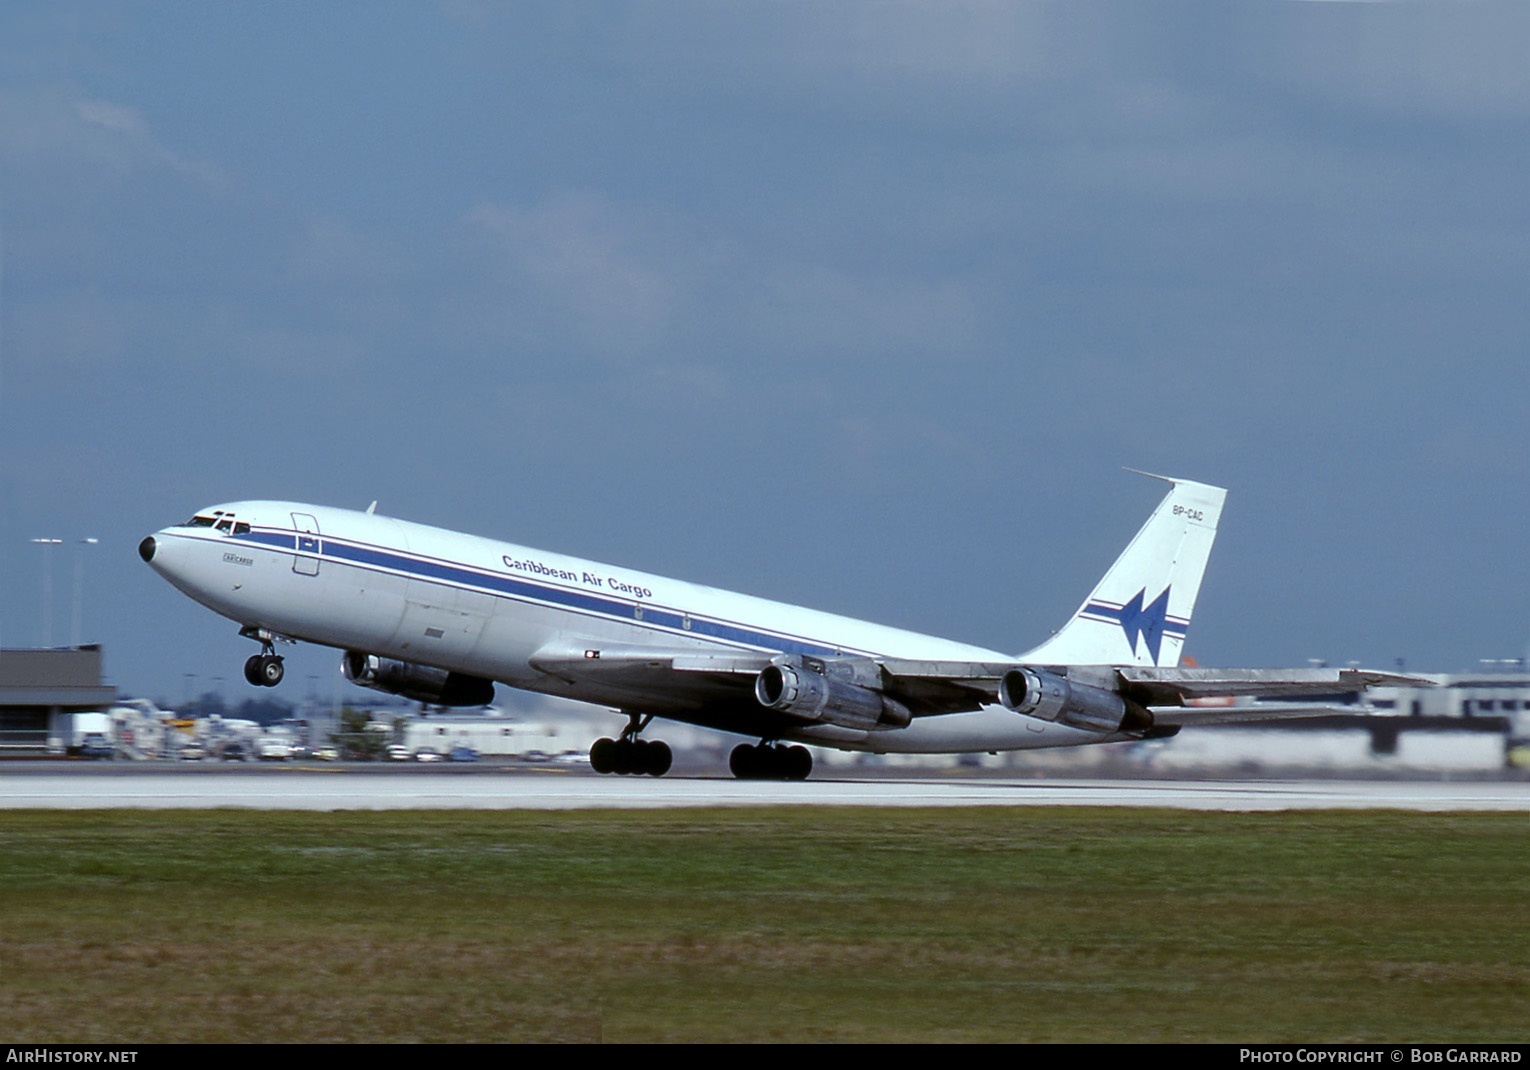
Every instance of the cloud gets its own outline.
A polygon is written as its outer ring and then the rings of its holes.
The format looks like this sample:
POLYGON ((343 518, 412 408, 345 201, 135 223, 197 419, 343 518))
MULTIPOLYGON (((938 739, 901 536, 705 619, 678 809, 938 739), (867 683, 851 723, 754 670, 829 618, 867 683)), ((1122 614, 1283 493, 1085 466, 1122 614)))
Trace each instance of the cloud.
POLYGON ((1413 118, 1522 115, 1530 111, 1530 68, 1524 61, 1526 40, 1530 40, 1530 6, 1511 0, 1460 0, 1456 2, 1361 4, 1287 4, 1250 13, 1228 52, 1228 63, 1254 75, 1257 83, 1327 102, 1413 118))
POLYGON ((96 100, 79 101, 75 106, 76 113, 85 122, 99 125, 108 129, 139 137, 146 137, 148 133, 148 126, 140 113, 134 108, 106 101, 96 100))
POLYGON ((773 264, 762 286, 752 287, 745 297, 750 310, 745 333, 768 339, 760 348, 779 350, 785 364, 807 363, 841 369, 848 365, 877 367, 909 360, 949 362, 970 355, 978 332, 979 304, 959 281, 940 278, 912 278, 839 269, 823 264, 773 264))
POLYGON ((662 340, 686 292, 687 281, 678 265, 687 258, 674 256, 673 239, 651 214, 586 191, 558 191, 529 206, 487 202, 470 211, 464 221, 488 271, 483 295, 518 317, 528 318, 579 342, 584 349, 606 356, 626 356, 650 350, 662 340))
POLYGON ((220 201, 230 191, 228 182, 214 165, 180 156, 158 141, 141 113, 131 106, 88 96, 71 87, 48 86, 25 89, 0 89, 0 174, 4 180, 8 245, 23 258, 11 262, 22 279, 71 280, 89 272, 96 280, 115 271, 140 281, 155 274, 162 262, 144 257, 139 240, 152 247, 175 239, 207 235, 209 212, 228 210, 220 201))
POLYGON ((45 193, 48 184, 62 185, 62 192, 105 189, 149 176, 216 187, 228 181, 210 162, 185 157, 161 142, 140 110, 126 103, 92 97, 76 86, 55 84, 0 90, 0 166, 15 179, 38 181, 45 193))

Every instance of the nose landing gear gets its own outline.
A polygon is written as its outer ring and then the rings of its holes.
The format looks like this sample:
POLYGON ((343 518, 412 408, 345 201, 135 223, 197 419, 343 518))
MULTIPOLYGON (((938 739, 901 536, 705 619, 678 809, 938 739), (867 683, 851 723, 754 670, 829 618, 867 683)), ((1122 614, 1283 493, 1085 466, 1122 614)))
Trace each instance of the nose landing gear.
POLYGON ((274 654, 253 655, 247 660, 243 669, 246 681, 255 686, 273 687, 279 684, 284 677, 284 666, 282 657, 274 654))
POLYGON ((244 675, 247 682, 254 686, 271 687, 277 686, 284 677, 284 667, 283 658, 275 653, 275 643, 280 637, 262 628, 248 626, 241 629, 240 635, 260 641, 263 653, 249 657, 244 665, 244 675))

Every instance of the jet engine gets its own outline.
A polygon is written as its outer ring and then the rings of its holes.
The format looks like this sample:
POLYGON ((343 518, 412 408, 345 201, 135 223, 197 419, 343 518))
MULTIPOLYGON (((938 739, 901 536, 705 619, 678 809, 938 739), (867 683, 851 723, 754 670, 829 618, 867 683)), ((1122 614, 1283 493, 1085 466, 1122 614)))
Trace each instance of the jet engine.
POLYGON ((1026 667, 1010 670, 1001 677, 997 696, 1005 708, 1017 713, 1085 730, 1105 733, 1145 731, 1153 726, 1153 719, 1148 710, 1115 692, 1085 684, 1071 682, 1063 677, 1043 670, 1026 667))
POLYGON ((342 657, 342 672, 347 679, 360 686, 430 704, 445 706, 482 706, 494 701, 493 681, 433 667, 383 658, 362 652, 348 651, 342 657))
POLYGON ((757 675, 754 691, 762 706, 810 721, 863 730, 907 727, 912 716, 907 706, 866 683, 880 681, 880 669, 872 662, 854 663, 853 659, 825 660, 797 655, 786 655, 776 658, 757 675))

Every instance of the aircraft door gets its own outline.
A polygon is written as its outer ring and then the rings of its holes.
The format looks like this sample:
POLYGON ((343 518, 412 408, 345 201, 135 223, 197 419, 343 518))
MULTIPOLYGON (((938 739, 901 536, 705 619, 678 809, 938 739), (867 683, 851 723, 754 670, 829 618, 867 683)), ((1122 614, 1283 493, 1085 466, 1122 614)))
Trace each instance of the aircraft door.
POLYGON ((319 527, 316 518, 311 515, 302 513, 292 513, 294 527, 297 532, 296 541, 297 553, 293 561, 293 571, 300 574, 313 576, 319 573, 321 547, 319 527))

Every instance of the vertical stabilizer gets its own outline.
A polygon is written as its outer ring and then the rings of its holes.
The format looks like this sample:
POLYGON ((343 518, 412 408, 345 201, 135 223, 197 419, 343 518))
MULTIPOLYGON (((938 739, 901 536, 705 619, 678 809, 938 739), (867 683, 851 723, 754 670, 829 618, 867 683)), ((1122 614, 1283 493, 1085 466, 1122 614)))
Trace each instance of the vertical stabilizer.
POLYGON ((1170 491, 1081 607, 1051 639, 1020 657, 1023 662, 1046 665, 1105 664, 1170 667, 1177 665, 1214 538, 1226 491, 1218 487, 1169 477, 1157 477, 1172 484, 1170 491))

